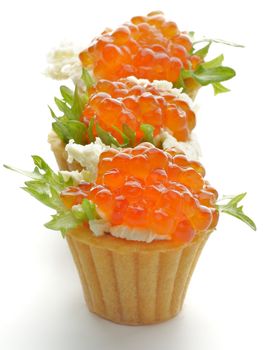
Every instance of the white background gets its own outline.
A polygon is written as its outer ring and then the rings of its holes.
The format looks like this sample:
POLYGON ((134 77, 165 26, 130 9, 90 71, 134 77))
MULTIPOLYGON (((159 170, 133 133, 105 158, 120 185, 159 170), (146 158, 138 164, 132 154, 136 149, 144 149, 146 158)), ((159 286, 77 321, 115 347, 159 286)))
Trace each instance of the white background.
POLYGON ((47 52, 65 38, 86 47, 92 38, 107 26, 115 27, 135 15, 145 14, 154 9, 161 9, 184 30, 195 30, 197 37, 204 36, 222 38, 244 44, 245 49, 216 46, 211 52, 211 56, 224 52, 226 64, 236 69, 238 77, 227 83, 232 92, 214 97, 210 87, 200 91, 197 102, 200 106, 196 133, 199 137, 208 178, 221 194, 234 194, 246 191, 245 210, 257 223, 258 231, 254 232, 240 222, 230 217, 222 217, 217 230, 209 240, 192 280, 183 310, 177 318, 160 325, 140 327, 119 326, 89 314, 83 300, 78 278, 66 243, 57 232, 47 230, 41 225, 48 220, 51 210, 43 206, 19 189, 24 180, 21 176, 1 168, 0 315, 0 348, 4 350, 113 349, 163 349, 208 350, 269 349, 270 285, 269 281, 270 243, 268 198, 269 194, 269 56, 269 13, 264 0, 250 1, 115 1, 10 1, 0 4, 1 59, 0 70, 1 112, 1 163, 7 163, 26 169, 32 169, 30 154, 39 154, 56 168, 55 162, 46 141, 51 122, 47 104, 53 105, 53 98, 58 92, 59 83, 45 78, 41 73, 45 69, 47 52))

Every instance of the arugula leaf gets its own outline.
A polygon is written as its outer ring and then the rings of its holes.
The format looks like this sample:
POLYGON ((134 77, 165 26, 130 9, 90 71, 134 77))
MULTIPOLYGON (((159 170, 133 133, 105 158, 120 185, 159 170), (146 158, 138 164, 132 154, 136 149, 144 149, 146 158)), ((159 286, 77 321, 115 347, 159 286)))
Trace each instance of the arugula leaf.
POLYGON ((233 197, 229 197, 229 202, 225 204, 217 205, 217 209, 221 212, 231 215, 237 218, 245 223, 249 226, 254 230, 256 231, 256 226, 253 220, 243 213, 243 206, 238 206, 239 202, 245 197, 247 193, 242 193, 233 197))
POLYGON ((81 79, 84 83, 87 89, 88 89, 92 86, 93 86, 95 82, 90 74, 87 69, 83 68, 82 67, 82 72, 81 79))
POLYGON ((55 132, 64 142, 64 143, 68 143, 72 138, 76 143, 82 144, 85 144, 86 140, 87 126, 86 128, 85 124, 77 120, 69 120, 65 117, 61 117, 56 120, 56 121, 52 123, 52 128, 55 132))
POLYGON ((72 139, 76 142, 75 143, 81 144, 85 144, 85 138, 87 131, 87 129, 84 123, 81 122, 76 120, 71 120, 66 122, 66 125, 69 131, 71 138, 70 136, 69 140, 72 139))
POLYGON ((61 120, 57 120, 57 121, 52 123, 52 128, 53 130, 66 145, 72 137, 72 136, 67 126, 61 120))
POLYGON ((95 137, 93 132, 94 122, 94 118, 90 119, 88 127, 88 135, 90 143, 95 141, 95 137))
POLYGON ((71 180, 65 181, 61 173, 55 173, 50 167, 40 156, 34 155, 33 154, 32 158, 36 167, 34 171, 38 171, 41 176, 41 180, 45 183, 46 183, 53 188, 58 192, 62 190, 66 187, 72 184, 71 180))
POLYGON ((41 157, 37 156, 32 156, 35 166, 34 171, 32 172, 25 171, 5 165, 5 167, 11 170, 15 171, 24 175, 31 178, 33 180, 24 182, 25 186, 22 189, 27 192, 41 202, 47 206, 56 210, 60 212, 66 210, 59 196, 60 191, 72 184, 72 180, 65 181, 61 173, 56 174, 41 157))
POLYGON ((185 73, 189 73, 189 71, 182 68, 179 75, 177 80, 173 85, 174 88, 183 89, 183 92, 185 88, 185 84, 184 79, 187 77, 184 77, 185 73))
POLYGON ((92 202, 85 198, 84 198, 82 202, 81 206, 88 220, 93 220, 97 218, 96 205, 92 202))
POLYGON ((200 67, 200 68, 194 72, 190 73, 193 78, 203 86, 217 82, 220 82, 228 80, 232 78, 236 75, 235 71, 232 68, 228 67, 224 67, 222 66, 205 69, 201 66, 200 67))
POLYGON ((211 45, 211 43, 208 43, 207 45, 200 49, 194 52, 193 53, 193 54, 198 56, 202 58, 203 60, 206 57, 209 51, 209 49, 211 45))
POLYGON ((101 128, 99 124, 96 124, 96 130, 98 135, 104 144, 109 145, 115 145, 116 147, 120 147, 120 145, 118 141, 114 138, 110 132, 106 132, 103 128, 101 128))
POLYGON ((65 86, 60 86, 60 91, 63 98, 66 103, 70 106, 72 106, 73 102, 74 94, 72 90, 65 86))
POLYGON ((123 140, 123 144, 120 144, 120 147, 126 147, 130 145, 130 140, 128 136, 122 131, 117 127, 113 125, 112 128, 114 129, 122 136, 123 140))
POLYGON ((26 171, 19 169, 15 167, 12 167, 8 165, 3 165, 6 169, 14 171, 23 175, 30 178, 37 180, 42 179, 43 177, 40 173, 37 167, 35 167, 33 172, 26 171))
POLYGON ((239 44, 231 42, 221 39, 216 39, 204 38, 193 42, 193 45, 197 45, 196 44, 205 42, 212 43, 218 43, 226 45, 235 47, 244 48, 244 45, 239 44))
POLYGON ((63 100, 61 100, 55 97, 55 102, 59 110, 65 114, 59 117, 58 118, 53 110, 49 107, 52 118, 55 120, 52 124, 52 128, 59 137, 64 143, 68 143, 72 139, 77 143, 82 144, 86 143, 87 128, 84 123, 79 120, 86 103, 87 103, 88 97, 86 93, 79 92, 78 86, 76 84, 74 92, 66 86, 61 86, 60 90, 63 100))
POLYGON ((74 117, 73 119, 79 119, 81 115, 87 100, 87 96, 85 102, 85 98, 82 93, 80 96, 79 90, 77 84, 75 87, 73 102, 71 109, 72 112, 74 117))
POLYGON ((52 117, 53 119, 58 120, 57 116, 56 115, 50 106, 48 106, 49 109, 52 117))
POLYGON ((60 111, 62 111, 67 118, 71 120, 75 119, 72 110, 68 107, 66 103, 55 97, 54 99, 55 103, 60 111))
POLYGON ((155 144, 154 141, 154 127, 152 125, 148 124, 141 124, 140 127, 141 131, 144 133, 144 137, 143 140, 147 142, 151 142, 149 143, 155 144))
POLYGON ((44 188, 43 193, 40 185, 38 190, 37 190, 27 185, 27 187, 22 187, 23 190, 28 193, 39 201, 47 206, 60 212, 64 211, 66 209, 65 208, 62 201, 61 201, 59 197, 54 190, 51 190, 51 195, 50 193, 46 193, 48 190, 48 186, 44 186, 44 188))
POLYGON ((225 86, 218 82, 214 83, 212 83, 212 84, 214 91, 214 95, 216 95, 220 93, 230 92, 229 91, 231 90, 225 87, 225 86))
POLYGON ((123 124, 122 129, 123 127, 123 131, 127 136, 129 139, 131 148, 132 147, 134 147, 136 138, 136 132, 131 129, 127 124, 123 124))
POLYGON ((71 211, 67 211, 60 213, 55 214, 57 215, 52 215, 52 220, 45 224, 44 226, 49 229, 58 231, 62 231, 61 232, 64 238, 64 236, 67 231, 76 227, 81 223, 74 215, 71 211))
POLYGON ((210 61, 202 63, 201 66, 202 67, 205 69, 213 68, 221 66, 222 63, 224 59, 224 55, 222 54, 218 56, 210 61))
POLYGON ((26 185, 22 189, 31 195, 39 201, 49 207, 56 210, 58 213, 52 216, 52 220, 44 225, 48 228, 54 230, 60 230, 64 236, 66 231, 77 226, 86 220, 97 216, 94 203, 84 204, 83 209, 83 216, 79 217, 75 215, 72 209, 66 208, 61 199, 60 196, 61 191, 74 184, 72 179, 65 181, 61 173, 55 173, 41 157, 34 155, 36 156, 32 156, 35 166, 34 171, 32 172, 25 171, 5 165, 6 168, 20 173, 33 179, 24 183, 26 185))

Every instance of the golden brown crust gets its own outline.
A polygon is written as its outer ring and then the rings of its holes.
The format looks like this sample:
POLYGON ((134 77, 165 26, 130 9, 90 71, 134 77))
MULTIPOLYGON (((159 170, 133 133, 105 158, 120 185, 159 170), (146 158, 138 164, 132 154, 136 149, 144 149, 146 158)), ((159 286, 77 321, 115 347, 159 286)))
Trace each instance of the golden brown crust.
POLYGON ((86 302, 89 310, 104 318, 117 323, 133 325, 141 325, 162 322, 175 316, 181 309, 189 282, 202 249, 209 236, 210 232, 200 233, 193 242, 184 245, 170 241, 156 242, 149 243, 128 241, 107 235, 96 237, 86 229, 81 228, 68 232, 67 240, 80 276, 86 302))

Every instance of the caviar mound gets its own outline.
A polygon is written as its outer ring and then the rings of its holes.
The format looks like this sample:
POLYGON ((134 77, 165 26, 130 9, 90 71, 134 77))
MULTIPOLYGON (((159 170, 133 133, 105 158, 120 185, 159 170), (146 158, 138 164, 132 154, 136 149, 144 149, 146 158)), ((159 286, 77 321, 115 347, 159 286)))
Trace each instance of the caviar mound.
POLYGON ((150 125, 152 128, 153 137, 157 136, 163 128, 169 130, 178 141, 188 141, 191 132, 195 126, 196 122, 195 114, 187 102, 179 95, 173 94, 172 90, 165 90, 150 82, 142 84, 135 79, 128 78, 124 78, 114 82, 102 79, 89 89, 89 99, 84 109, 80 120, 88 127, 92 120, 93 128, 92 132, 94 136, 98 135, 97 125, 109 133, 120 143, 124 143, 123 132, 127 132, 131 137, 133 146, 141 142, 145 137, 143 124, 150 125))
POLYGON ((174 156, 155 147, 149 143, 144 143, 134 148, 127 148, 123 150, 111 149, 102 153, 99 161, 97 178, 95 184, 82 183, 75 187, 69 187, 60 194, 64 203, 68 208, 81 203, 84 198, 91 200, 112 226, 123 225, 130 227, 146 229, 159 235, 182 242, 190 242, 196 234, 203 231, 211 230, 216 226, 218 218, 218 212, 215 208, 215 204, 218 194, 204 179, 204 169, 198 162, 190 161, 182 154, 174 156))
POLYGON ((132 18, 130 22, 124 24, 113 31, 107 30, 100 36, 96 38, 92 45, 82 52, 79 56, 83 66, 92 69, 97 79, 101 79, 116 80, 120 78, 133 75, 139 78, 144 78, 150 80, 166 80, 175 83, 180 77, 182 68, 187 69, 195 70, 202 61, 200 57, 192 54, 192 44, 187 34, 180 31, 175 23, 171 21, 166 21, 162 12, 156 11, 150 13, 146 16, 137 16, 132 18))

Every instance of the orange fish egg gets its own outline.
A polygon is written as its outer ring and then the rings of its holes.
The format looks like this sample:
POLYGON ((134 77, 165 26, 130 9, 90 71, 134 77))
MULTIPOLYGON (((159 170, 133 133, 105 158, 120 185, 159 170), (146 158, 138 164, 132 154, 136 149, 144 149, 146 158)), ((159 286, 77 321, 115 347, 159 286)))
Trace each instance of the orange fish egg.
POLYGON ((97 79, 117 80, 117 79, 133 75, 139 78, 144 78, 150 80, 164 80, 175 82, 180 78, 182 68, 195 70, 202 62, 201 58, 192 54, 192 44, 190 38, 185 34, 180 32, 175 22, 167 21, 161 12, 154 12, 144 16, 135 16, 128 22, 115 29, 105 32, 95 39, 89 48, 80 53, 79 57, 84 67, 88 67, 92 69, 97 79))
POLYGON ((119 149, 110 149, 103 152, 100 156, 96 183, 90 184, 84 182, 76 186, 69 187, 61 193, 61 198, 66 206, 71 207, 82 202, 83 198, 87 198, 96 204, 98 213, 102 214, 113 226, 122 225, 133 228, 149 230, 158 235, 165 235, 174 240, 184 243, 190 241, 198 232, 214 228, 218 220, 218 212, 215 207, 217 193, 201 175, 203 169, 200 163, 190 161, 183 155, 170 154, 158 149, 149 143, 144 143, 133 148, 119 149))
POLYGON ((145 136, 141 127, 145 124, 153 126, 153 136, 158 135, 162 129, 167 129, 180 141, 188 141, 191 132, 195 125, 195 115, 188 104, 181 100, 181 96, 176 96, 162 89, 152 85, 150 83, 142 85, 135 81, 127 79, 123 79, 116 81, 111 81, 103 79, 93 86, 89 91, 89 98, 82 113, 80 120, 88 127, 91 121, 93 121, 93 127, 92 132, 94 136, 98 136, 97 125, 101 126, 106 132, 110 132, 120 144, 124 142, 123 132, 131 138, 132 146, 140 143, 144 140, 145 136))

